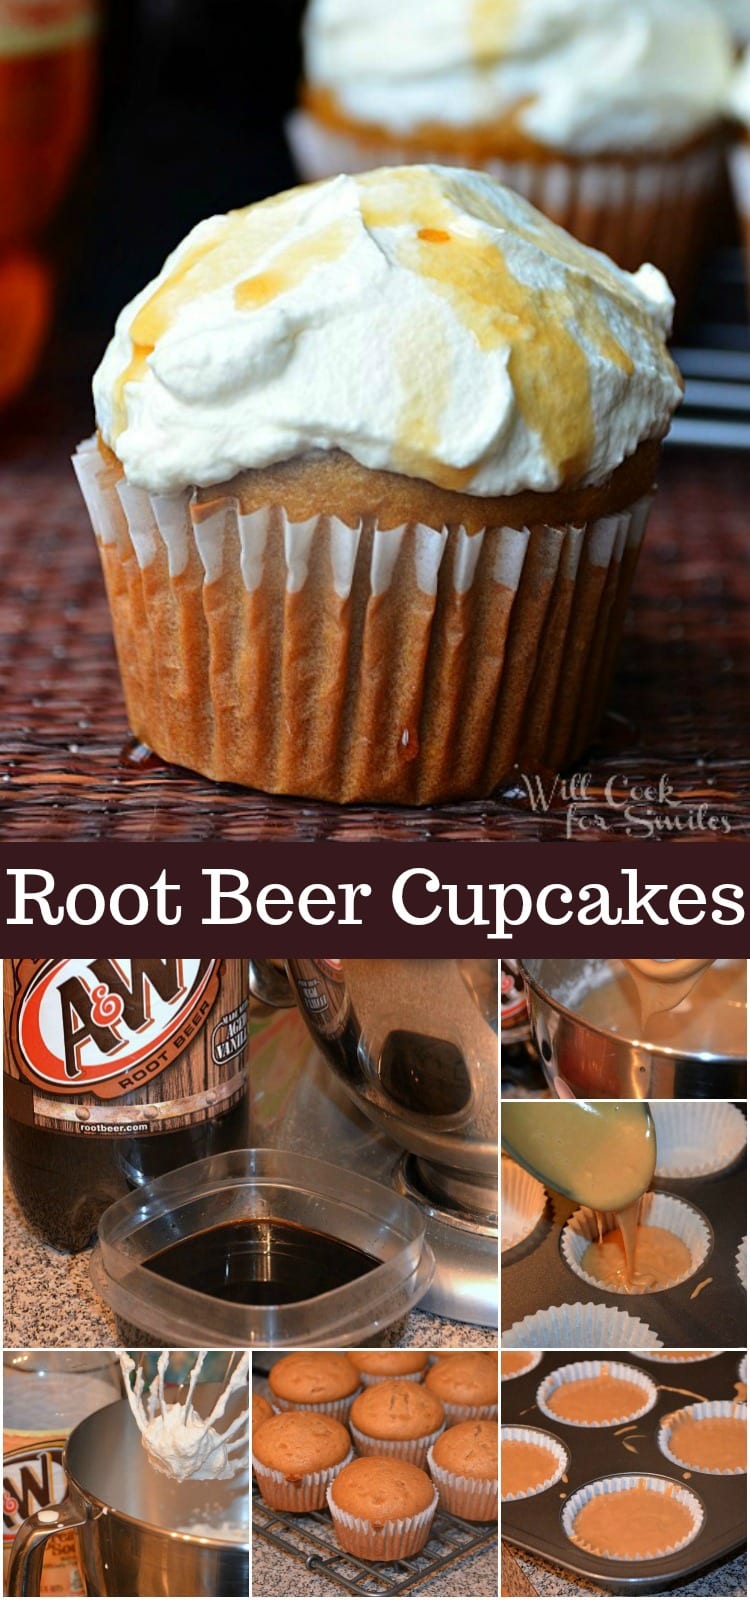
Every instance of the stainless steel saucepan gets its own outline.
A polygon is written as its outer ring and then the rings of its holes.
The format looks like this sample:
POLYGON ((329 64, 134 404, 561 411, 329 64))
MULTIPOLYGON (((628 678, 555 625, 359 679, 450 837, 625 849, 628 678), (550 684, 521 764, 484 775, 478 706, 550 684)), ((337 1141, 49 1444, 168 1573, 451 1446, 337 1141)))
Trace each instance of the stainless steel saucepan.
POLYGON ((174 1482, 150 1467, 126 1399, 94 1412, 73 1430, 67 1443, 64 1462, 68 1480, 68 1494, 59 1505, 42 1509, 23 1523, 12 1546, 8 1582, 9 1595, 40 1595, 45 1542, 62 1529, 74 1531, 80 1565, 88 1596, 180 1597, 247 1596, 249 1589, 249 1497, 247 1476, 227 1482, 174 1482))

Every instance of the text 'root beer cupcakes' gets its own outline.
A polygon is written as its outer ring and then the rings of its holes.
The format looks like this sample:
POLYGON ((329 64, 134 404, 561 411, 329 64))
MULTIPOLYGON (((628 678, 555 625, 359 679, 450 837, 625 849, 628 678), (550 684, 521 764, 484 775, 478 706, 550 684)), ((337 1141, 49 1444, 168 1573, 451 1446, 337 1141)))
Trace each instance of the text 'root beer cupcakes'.
POLYGON ((305 74, 300 109, 289 122, 290 141, 303 176, 319 178, 340 171, 360 171, 380 162, 436 160, 490 171, 584 241, 632 270, 647 258, 664 270, 678 298, 697 258, 721 162, 721 131, 733 58, 729 31, 711 0, 545 0, 409 0, 311 0, 305 24, 305 74))
POLYGON ((517 762, 556 769, 586 747, 600 719, 653 488, 658 449, 682 389, 665 347, 673 301, 661 275, 645 266, 633 278, 578 244, 485 174, 416 166, 334 179, 201 223, 175 251, 159 276, 125 309, 93 383, 99 436, 78 451, 75 464, 99 541, 131 727, 160 756, 211 776, 270 791, 342 801, 425 802, 448 796, 488 795, 517 762))

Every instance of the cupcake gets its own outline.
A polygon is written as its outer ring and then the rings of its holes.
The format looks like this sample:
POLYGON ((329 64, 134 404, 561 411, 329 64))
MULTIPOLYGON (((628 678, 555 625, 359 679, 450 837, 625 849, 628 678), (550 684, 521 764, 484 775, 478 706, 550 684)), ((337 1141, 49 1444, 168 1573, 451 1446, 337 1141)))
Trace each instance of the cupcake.
POLYGON ((337 1540, 345 1551, 364 1560, 399 1561, 417 1554, 427 1542, 438 1501, 438 1494, 426 1473, 411 1462, 372 1456, 355 1459, 337 1475, 327 1491, 327 1499, 337 1540))
POLYGON ((515 765, 558 770, 586 747, 600 720, 653 488, 659 446, 682 390, 665 344, 673 303, 661 274, 648 267, 631 277, 580 246, 485 174, 421 167, 336 178, 200 224, 170 257, 160 275, 124 310, 94 381, 98 436, 80 448, 74 461, 99 542, 132 732, 166 760, 252 788, 337 801, 425 803, 451 796, 489 795, 515 765))
POLYGON ((351 1434, 359 1455, 391 1456, 411 1461, 423 1467, 430 1446, 435 1442, 444 1424, 444 1408, 440 1401, 422 1385, 406 1384, 398 1380, 387 1380, 365 1388, 353 1403, 350 1419, 351 1434))
POLYGON ((428 1365, 428 1353, 416 1351, 383 1350, 373 1351, 352 1352, 350 1359, 357 1367, 362 1384, 368 1386, 379 1383, 384 1379, 414 1381, 422 1381, 428 1365))
POLYGON ((338 1470, 352 1458, 351 1443, 346 1427, 330 1415, 287 1411, 275 1415, 261 1423, 252 1435, 252 1464, 262 1498, 271 1508, 298 1513, 320 1509, 325 1505, 326 1489, 338 1470))
POLYGON ((351 1360, 341 1352, 292 1352, 275 1363, 269 1375, 269 1383, 277 1410, 305 1410, 325 1413, 347 1422, 352 1402, 360 1388, 358 1372, 351 1360))
POLYGON ((252 1430, 253 1436, 257 1427, 274 1415, 273 1408, 265 1398, 260 1394, 254 1393, 252 1397, 252 1430))
POLYGON ((750 51, 748 49, 739 68, 732 88, 730 108, 737 125, 737 139, 730 152, 730 162, 737 207, 743 231, 748 280, 750 284, 750 51))
POLYGON ((498 1355, 481 1352, 465 1352, 447 1361, 440 1361, 427 1373, 424 1388, 441 1401, 448 1423, 480 1419, 494 1420, 498 1417, 498 1355))
POLYGON ((449 1513, 471 1521, 484 1521, 496 1519, 498 1514, 498 1424, 492 1421, 476 1420, 457 1424, 445 1430, 429 1450, 428 1461, 430 1471, 437 1488, 442 1508, 449 1513))
POLYGON ((643 0, 624 6, 621 0, 524 0, 524 5, 477 5, 474 0, 425 0, 421 3, 311 0, 304 30, 305 73, 300 109, 288 125, 291 145, 303 175, 316 178, 340 171, 361 171, 377 163, 437 161, 490 171, 586 243, 609 254, 631 271, 647 258, 663 269, 677 293, 695 260, 721 162, 721 132, 733 55, 728 30, 711 0, 643 0))

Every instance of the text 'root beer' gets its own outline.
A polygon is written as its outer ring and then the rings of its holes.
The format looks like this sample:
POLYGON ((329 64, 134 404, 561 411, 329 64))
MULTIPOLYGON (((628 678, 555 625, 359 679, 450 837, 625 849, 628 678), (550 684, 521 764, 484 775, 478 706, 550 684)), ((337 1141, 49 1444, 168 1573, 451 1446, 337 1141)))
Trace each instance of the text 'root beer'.
POLYGON ((245 1143, 248 982, 246 964, 238 960, 183 958, 159 959, 13 959, 5 962, 5 1152, 7 1169, 17 1198, 33 1228, 57 1248, 79 1250, 86 1245, 104 1208, 131 1187, 197 1159, 245 1143))

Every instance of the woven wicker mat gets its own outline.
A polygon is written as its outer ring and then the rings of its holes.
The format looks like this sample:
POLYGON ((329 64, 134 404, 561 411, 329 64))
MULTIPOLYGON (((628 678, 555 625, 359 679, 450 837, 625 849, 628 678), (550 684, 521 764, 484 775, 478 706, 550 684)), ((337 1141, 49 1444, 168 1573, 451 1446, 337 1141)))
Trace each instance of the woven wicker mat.
MULTIPOLYGON (((0 471, 0 773, 0 833, 7 842, 102 839, 256 839, 525 840, 564 838, 570 825, 566 801, 559 797, 548 811, 534 810, 522 784, 489 802, 421 810, 346 808, 260 796, 209 782, 155 763, 139 771, 121 761, 128 736, 95 545, 67 455, 56 438, 51 450, 40 437, 13 447, 0 471)), ((617 798, 625 800, 630 786, 668 776, 680 801, 670 812, 685 823, 680 840, 728 837, 707 826, 708 815, 725 817, 735 839, 750 835, 750 561, 748 557, 750 470, 747 457, 674 451, 665 457, 660 493, 641 562, 620 667, 601 743, 580 766, 590 775, 589 797, 578 815, 604 815, 605 828, 571 829, 575 838, 625 838, 632 826, 627 814, 602 805, 602 788, 615 777, 617 798)), ((645 837, 645 822, 633 836, 645 837)))

